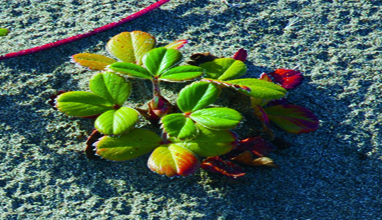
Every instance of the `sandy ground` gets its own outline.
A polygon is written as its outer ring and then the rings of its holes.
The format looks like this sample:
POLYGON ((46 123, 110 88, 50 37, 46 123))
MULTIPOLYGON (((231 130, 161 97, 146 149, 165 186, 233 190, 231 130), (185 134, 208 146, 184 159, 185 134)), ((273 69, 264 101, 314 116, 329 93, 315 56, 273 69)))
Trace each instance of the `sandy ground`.
MULTIPOLYGON (((83 40, 32 55, 0 61, 0 219, 303 219, 378 219, 382 210, 381 186, 382 170, 381 134, 382 42, 382 2, 375 0, 229 0, 242 7, 229 8, 217 0, 173 0, 161 8, 141 18, 114 29, 83 40), (89 161, 83 154, 84 143, 92 128, 92 122, 84 119, 70 118, 52 109, 47 103, 49 96, 59 90, 86 90, 89 78, 94 73, 70 63, 69 56, 82 52, 106 54, 104 46, 109 38, 121 32, 139 30, 153 34, 163 44, 179 39, 187 39, 191 42, 182 50, 186 58, 196 52, 211 52, 219 56, 230 56, 241 47, 249 50, 248 75, 256 77, 263 71, 268 72, 278 68, 296 68, 306 76, 304 85, 289 93, 290 102, 309 108, 320 118, 321 126, 316 132, 302 135, 280 134, 294 146, 275 154, 271 157, 280 165, 282 169, 246 168, 247 176, 242 180, 235 181, 202 171, 188 178, 166 178, 151 172, 146 166, 147 156, 123 163, 104 161, 89 161)), ((154 2, 150 0, 3 0, 0 6, 0 26, 12 30, 8 36, 0 38, 0 55, 44 44, 87 31, 120 19, 154 2)))

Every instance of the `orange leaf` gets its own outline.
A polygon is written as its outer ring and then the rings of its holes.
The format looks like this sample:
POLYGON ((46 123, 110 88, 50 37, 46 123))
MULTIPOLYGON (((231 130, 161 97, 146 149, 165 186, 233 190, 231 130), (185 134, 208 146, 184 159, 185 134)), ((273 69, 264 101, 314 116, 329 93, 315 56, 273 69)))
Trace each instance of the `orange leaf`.
POLYGON ((106 67, 107 66, 113 63, 117 62, 117 61, 113 59, 102 55, 89 53, 81 53, 72 56, 72 61, 82 66, 87 67, 91 70, 104 70, 106 67))

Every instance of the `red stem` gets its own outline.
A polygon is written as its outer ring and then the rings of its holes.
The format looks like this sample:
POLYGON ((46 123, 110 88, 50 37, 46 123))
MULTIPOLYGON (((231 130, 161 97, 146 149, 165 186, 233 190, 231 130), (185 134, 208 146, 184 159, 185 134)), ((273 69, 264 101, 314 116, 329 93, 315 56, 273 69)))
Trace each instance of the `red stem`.
POLYGON ((11 53, 1 56, 0 55, 0 60, 2 60, 17 57, 26 55, 42 51, 48 49, 56 47, 76 41, 96 34, 116 27, 130 21, 142 16, 158 8, 164 4, 170 1, 171 0, 159 0, 159 1, 139 11, 120 20, 121 21, 111 23, 101 27, 97 28, 92 31, 82 34, 77 35, 64 39, 51 43, 50 43, 32 48, 11 53))

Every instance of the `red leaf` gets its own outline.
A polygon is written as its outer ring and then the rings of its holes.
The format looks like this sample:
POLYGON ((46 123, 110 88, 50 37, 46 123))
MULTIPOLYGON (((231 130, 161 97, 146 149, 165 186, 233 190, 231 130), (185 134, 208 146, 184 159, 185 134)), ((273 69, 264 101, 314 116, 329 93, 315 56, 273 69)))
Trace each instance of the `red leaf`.
POLYGON ((302 133, 306 133, 314 131, 319 128, 319 121, 316 115, 315 115, 309 110, 303 107, 289 104, 284 104, 282 105, 277 105, 269 107, 264 109, 267 115, 271 121, 283 129, 288 132, 297 134, 302 133))
POLYGON ((264 140, 261 136, 257 136, 257 137, 248 138, 240 141, 238 146, 235 149, 235 150, 240 151, 245 151, 249 150, 250 151, 254 154, 260 157, 263 157, 268 155, 272 152, 276 150, 276 147, 270 143, 264 140))
POLYGON ((247 58, 247 50, 246 50, 242 48, 240 49, 236 52, 232 58, 236 60, 241 60, 239 61, 245 62, 247 58))
POLYGON ((268 75, 272 76, 274 80, 273 81, 280 84, 283 88, 288 89, 294 89, 301 85, 303 80, 303 76, 302 73, 299 72, 294 70, 288 69, 276 69, 275 71, 268 74, 268 75))
POLYGON ((154 123, 158 123, 160 119, 161 118, 166 115, 170 113, 173 107, 173 105, 166 99, 162 96, 154 96, 154 97, 149 103, 149 109, 148 114, 150 118, 150 122, 154 123))
POLYGON ((217 173, 219 173, 229 177, 235 178, 240 177, 245 175, 245 174, 242 168, 235 164, 229 161, 225 160, 224 160, 218 156, 214 157, 209 157, 202 161, 201 166, 201 168, 217 173))

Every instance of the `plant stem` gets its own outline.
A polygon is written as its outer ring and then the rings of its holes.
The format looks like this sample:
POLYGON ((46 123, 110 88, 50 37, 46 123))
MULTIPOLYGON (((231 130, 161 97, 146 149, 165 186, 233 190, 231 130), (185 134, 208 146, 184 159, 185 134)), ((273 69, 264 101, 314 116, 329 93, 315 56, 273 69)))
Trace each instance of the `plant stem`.
POLYGON ((32 48, 11 53, 1 56, 0 55, 0 60, 2 60, 17 57, 26 55, 42 51, 48 49, 56 47, 76 41, 87 37, 92 36, 98 33, 111 29, 128 22, 144 15, 158 8, 164 4, 170 1, 171 0, 159 0, 159 1, 139 11, 120 20, 121 21, 111 23, 101 27, 97 28, 92 31, 82 34, 77 35, 64 39, 51 43, 50 43, 32 48))
POLYGON ((159 81, 155 76, 152 82, 153 84, 153 94, 154 98, 157 97, 161 97, 159 83, 159 81))

